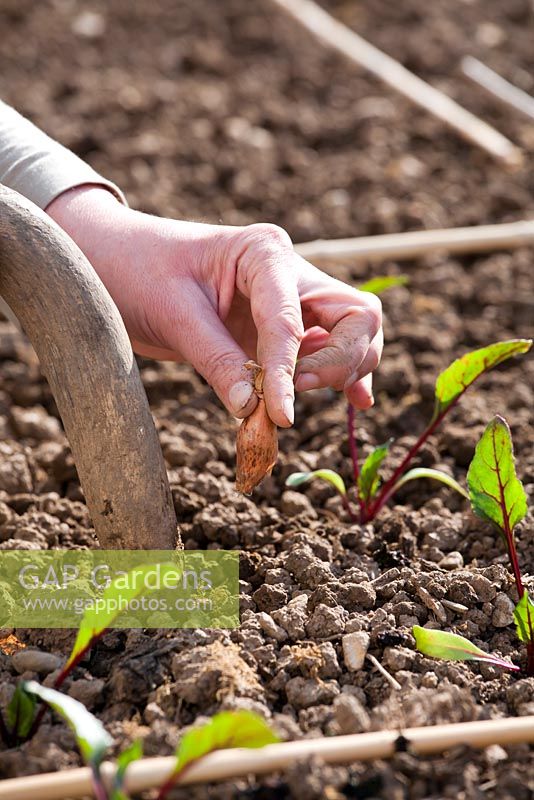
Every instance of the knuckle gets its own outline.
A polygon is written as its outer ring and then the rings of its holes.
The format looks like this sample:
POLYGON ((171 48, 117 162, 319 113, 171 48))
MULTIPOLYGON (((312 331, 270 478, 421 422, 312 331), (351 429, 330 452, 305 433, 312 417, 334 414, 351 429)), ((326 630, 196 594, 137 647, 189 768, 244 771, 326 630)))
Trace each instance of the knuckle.
POLYGON ((234 354, 224 351, 210 350, 210 353, 199 352, 193 364, 211 386, 221 386, 231 382, 235 378, 236 366, 235 358, 234 354))
POLYGON ((301 314, 296 309, 291 306, 279 309, 276 318, 277 323, 280 329, 281 328, 283 333, 290 337, 299 341, 302 341, 304 334, 304 328, 301 314))
POLYGON ((281 227, 275 224, 269 223, 256 223, 251 225, 246 229, 248 234, 255 242, 261 246, 269 249, 274 248, 276 249, 292 247, 292 242, 288 233, 281 227))

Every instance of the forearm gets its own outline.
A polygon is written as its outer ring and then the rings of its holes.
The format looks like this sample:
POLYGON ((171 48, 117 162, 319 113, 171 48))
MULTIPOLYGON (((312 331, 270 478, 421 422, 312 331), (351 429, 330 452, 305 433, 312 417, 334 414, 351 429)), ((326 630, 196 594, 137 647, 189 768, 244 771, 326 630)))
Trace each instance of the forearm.
POLYGON ((67 149, 49 137, 8 105, 0 101, 0 183, 17 191, 44 209, 56 198, 68 189, 85 184, 95 184, 105 188, 126 204, 123 194, 114 184, 103 178, 88 165, 67 149))

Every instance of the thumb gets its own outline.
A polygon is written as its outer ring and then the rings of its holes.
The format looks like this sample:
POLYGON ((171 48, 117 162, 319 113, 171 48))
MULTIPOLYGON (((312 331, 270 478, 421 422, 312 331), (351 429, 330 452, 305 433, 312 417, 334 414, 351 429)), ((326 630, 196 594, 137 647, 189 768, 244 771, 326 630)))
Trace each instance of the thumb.
POLYGON ((248 416, 254 409, 258 402, 253 386, 251 372, 244 365, 250 359, 235 341, 218 316, 214 308, 208 299, 196 285, 182 288, 179 305, 174 303, 166 316, 168 321, 165 327, 166 346, 180 353, 206 380, 232 415, 241 418, 248 416))

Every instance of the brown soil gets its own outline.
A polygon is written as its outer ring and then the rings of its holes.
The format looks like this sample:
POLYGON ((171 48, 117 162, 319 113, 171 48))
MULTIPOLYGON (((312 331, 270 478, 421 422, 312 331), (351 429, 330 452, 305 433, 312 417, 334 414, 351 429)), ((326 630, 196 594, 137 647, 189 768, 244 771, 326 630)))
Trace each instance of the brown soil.
MULTIPOLYGON (((283 489, 289 472, 322 464, 350 477, 343 399, 328 390, 299 398, 296 428, 282 434, 280 464, 251 499, 233 492, 235 426, 209 390, 187 367, 144 363, 143 377, 159 429, 186 548, 227 547, 242 550, 242 626, 238 631, 112 632, 97 646, 66 687, 99 715, 120 746, 141 735, 147 755, 171 753, 183 727, 222 708, 251 707, 268 716, 287 738, 534 713, 534 678, 504 674, 493 667, 429 661, 415 652, 410 627, 434 619, 435 602, 444 599, 467 606, 464 612, 445 607, 446 623, 480 645, 526 665, 509 616, 513 588, 501 542, 448 491, 424 484, 396 496, 396 504, 363 529, 346 521, 329 487, 316 484, 297 494, 283 489), (343 634, 368 631, 371 651, 400 682, 403 691, 396 692, 368 665, 355 674, 346 670, 341 644, 343 634)), ((284 225, 296 240, 509 220, 534 214, 530 163, 513 175, 307 36, 265 0, 155 0, 151 3, 93 0, 93 29, 76 2, 5 0, 1 4, 0 94, 118 183, 134 205, 159 214, 237 224, 266 220, 284 225)), ((433 382, 438 370, 465 350, 500 339, 533 335, 532 252, 528 250, 464 258, 433 257, 402 265, 411 287, 392 290, 385 300, 387 345, 377 380, 377 406, 357 422, 364 450, 392 435, 397 438, 393 461, 407 448, 431 411, 433 382)), ((529 91, 534 91, 532 36, 534 11, 528 0, 428 3, 324 0, 326 8, 494 124, 528 152, 534 145, 532 124, 499 107, 460 77, 459 56, 474 54, 529 91)), ((13 328, 3 322, 0 333, 0 548, 92 547, 95 538, 50 391, 13 328)), ((176 798, 342 798, 527 800, 533 793, 532 753, 527 746, 491 747, 479 754, 460 746, 441 757, 422 759, 400 752, 392 761, 328 769, 316 763, 295 766, 284 775, 174 792, 176 798)), ((420 455, 425 466, 443 465, 462 481, 479 433, 495 411, 505 414, 512 427, 521 476, 530 494, 534 485, 531 412, 534 361, 525 357, 482 378, 420 455)), ((4 777, 64 768, 80 763, 71 734, 54 717, 23 749, 0 752, 0 772, 4 777)), ((63 656, 71 644, 70 632, 18 632, 29 644, 63 656)), ((525 576, 534 575, 531 516, 518 529, 519 553, 525 576)), ((7 702, 17 677, 10 655, 0 655, 0 703, 7 702)), ((360 263, 339 273, 356 282, 372 271, 360 263)), ((401 266, 390 263, 375 270, 399 273, 401 266)))

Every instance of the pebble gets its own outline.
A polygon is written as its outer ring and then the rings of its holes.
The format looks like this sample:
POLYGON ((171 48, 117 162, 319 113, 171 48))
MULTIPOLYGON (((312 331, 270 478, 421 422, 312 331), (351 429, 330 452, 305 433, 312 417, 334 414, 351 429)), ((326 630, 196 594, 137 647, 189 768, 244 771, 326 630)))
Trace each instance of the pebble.
POLYGON ((260 627, 267 635, 279 642, 285 641, 288 637, 287 632, 278 624, 274 620, 271 615, 265 612, 259 612, 256 616, 260 627))
POLYGON ((504 593, 498 593, 494 602, 494 610, 492 616, 492 625, 499 628, 510 626, 514 621, 514 604, 510 598, 504 593))
POLYGON ((95 679, 91 680, 83 679, 72 681, 68 691, 69 695, 83 704, 87 709, 92 709, 103 696, 105 681, 101 679, 95 679))
POLYGON ((370 718, 368 713, 358 698, 352 695, 344 693, 335 698, 333 705, 334 715, 340 734, 349 734, 365 732, 369 730, 371 725, 370 718))
POLYGON ((344 661, 349 671, 359 671, 363 666, 370 642, 370 637, 368 633, 364 631, 360 631, 344 635, 342 639, 342 645, 344 661))
POLYGON ((29 671, 45 674, 52 672, 58 668, 62 664, 62 659, 54 654, 43 652, 39 650, 25 649, 19 651, 12 656, 12 664, 19 674, 29 671))
POLYGON ((464 563, 463 557, 461 553, 457 551, 452 551, 439 561, 439 566, 443 569, 448 570, 452 570, 463 567, 464 563))

